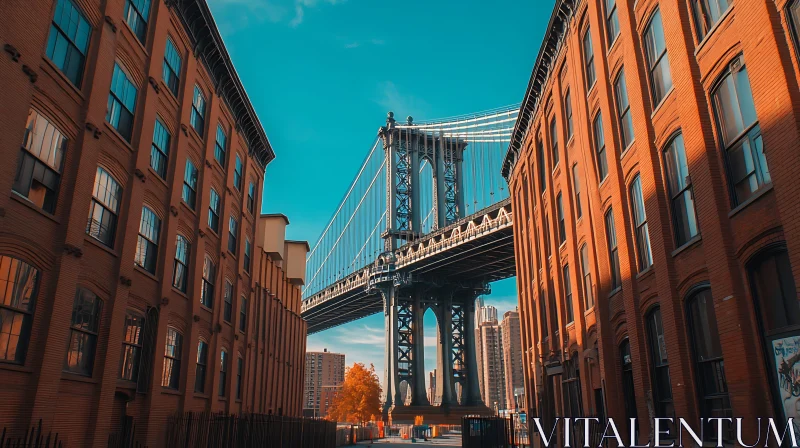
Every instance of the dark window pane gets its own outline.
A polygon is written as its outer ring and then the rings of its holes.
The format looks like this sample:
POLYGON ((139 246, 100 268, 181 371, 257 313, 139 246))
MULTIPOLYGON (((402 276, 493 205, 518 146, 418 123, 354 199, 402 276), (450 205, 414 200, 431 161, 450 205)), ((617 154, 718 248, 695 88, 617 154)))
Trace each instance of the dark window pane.
POLYGON ((95 180, 87 227, 87 234, 98 240, 107 246, 113 248, 119 204, 121 197, 122 190, 120 185, 111 177, 109 173, 102 168, 98 167, 95 180))
POLYGON ((800 325, 800 305, 797 298, 796 289, 790 261, 785 248, 767 254, 759 258, 748 266, 753 291, 762 311, 762 317, 766 331, 771 332, 789 326, 800 325))
POLYGON ((223 319, 227 322, 231 322, 232 316, 232 304, 233 286, 230 282, 226 281, 225 283, 224 300, 223 319))
POLYGON ((196 200, 196 194, 198 175, 198 170, 191 161, 187 158, 182 193, 182 200, 194 211, 196 200))
POLYGON ((587 27, 583 39, 583 45, 584 61, 587 90, 591 90, 591 89, 595 83, 596 77, 594 65, 594 57, 590 30, 587 27))
POLYGON ((135 263, 149 272, 153 273, 155 272, 158 248, 159 235, 161 222, 152 210, 147 207, 143 207, 135 258, 135 263))
POLYGON ((150 0, 125 0, 125 19, 128 24, 141 43, 145 44, 146 40, 147 24, 149 16, 150 4, 150 0))
POLYGON ((141 355, 143 334, 144 318, 137 313, 127 312, 125 319, 122 360, 120 378, 129 381, 138 381, 139 365, 141 355))
POLYGON ((198 344, 196 368, 195 381, 195 392, 202 393, 205 391, 205 386, 207 366, 208 346, 206 342, 201 340, 198 344))
POLYGON ((102 307, 103 303, 96 295, 85 289, 79 288, 74 301, 72 313, 70 337, 64 370, 74 373, 90 376, 92 375, 96 343, 102 307))
POLYGON ((215 158, 224 168, 226 159, 227 137, 221 124, 218 124, 215 143, 215 158))
POLYGON ((204 122, 205 118, 206 101, 199 87, 195 84, 190 121, 192 126, 201 138, 202 136, 203 138, 205 126, 204 122))
POLYGON ((15 258, 0 255, 0 362, 24 363, 30 332, 37 290, 38 272, 35 268, 15 258))
POLYGON ((111 91, 109 95, 108 102, 106 121, 114 127, 120 134, 124 138, 130 142, 132 136, 133 120, 135 109, 136 99, 138 91, 133 82, 117 63, 115 64, 112 79, 111 91))
POLYGON ((177 49, 171 38, 168 38, 166 43, 165 56, 163 66, 163 72, 162 76, 173 95, 177 96, 180 80, 180 74, 182 61, 177 49))
POLYGON ((166 174, 170 140, 171 136, 159 118, 155 120, 153 141, 151 148, 151 155, 150 164, 153 169, 162 179, 166 179, 166 174))
POLYGON ((51 28, 46 52, 48 57, 67 77, 77 88, 81 86, 85 55, 88 49, 91 32, 91 26, 72 0, 58 0, 51 28))

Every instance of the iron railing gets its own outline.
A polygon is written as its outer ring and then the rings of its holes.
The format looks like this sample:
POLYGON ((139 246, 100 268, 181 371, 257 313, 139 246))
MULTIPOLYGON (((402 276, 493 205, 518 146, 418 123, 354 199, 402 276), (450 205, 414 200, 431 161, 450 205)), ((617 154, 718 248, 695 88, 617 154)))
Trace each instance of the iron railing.
POLYGON ((189 413, 169 417, 167 425, 166 446, 188 448, 250 448, 263 447, 286 448, 333 448, 336 444, 336 423, 323 420, 260 414, 231 415, 220 413, 189 413))
POLYGON ((0 434, 0 448, 63 448, 64 445, 63 440, 59 440, 59 434, 49 431, 45 435, 42 426, 42 420, 40 419, 36 427, 26 429, 24 436, 11 434, 14 432, 4 428, 0 434))

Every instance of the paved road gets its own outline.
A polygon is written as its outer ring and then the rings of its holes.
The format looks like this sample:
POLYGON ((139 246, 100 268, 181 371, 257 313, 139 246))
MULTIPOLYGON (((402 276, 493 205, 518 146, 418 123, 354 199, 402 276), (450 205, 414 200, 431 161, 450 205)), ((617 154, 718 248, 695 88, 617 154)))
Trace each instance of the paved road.
POLYGON ((419 440, 415 443, 413 443, 409 440, 403 440, 396 438, 377 440, 374 442, 367 441, 358 443, 359 446, 369 446, 371 445, 377 448, 406 447, 416 447, 420 448, 429 447, 461 447, 461 435, 447 435, 442 437, 430 440, 426 442, 419 440))

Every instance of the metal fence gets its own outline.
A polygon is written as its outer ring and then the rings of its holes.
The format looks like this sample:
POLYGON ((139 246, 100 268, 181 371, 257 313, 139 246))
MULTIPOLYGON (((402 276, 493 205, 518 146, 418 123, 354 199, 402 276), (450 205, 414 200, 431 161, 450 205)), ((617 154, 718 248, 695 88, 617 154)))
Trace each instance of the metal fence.
POLYGON ((515 445, 514 426, 512 420, 500 417, 464 417, 462 420, 462 448, 516 448, 521 445, 515 445))
POLYGON ((48 431, 46 435, 42 429, 42 420, 40 419, 37 426, 27 429, 24 435, 14 435, 5 427, 0 434, 0 448, 63 448, 63 441, 59 439, 59 434, 48 431))
POLYGON ((232 415, 215 413, 190 413, 173 416, 169 419, 167 425, 166 446, 189 448, 215 448, 219 447, 242 448, 268 447, 281 448, 334 448, 336 444, 336 423, 324 420, 257 414, 232 415))

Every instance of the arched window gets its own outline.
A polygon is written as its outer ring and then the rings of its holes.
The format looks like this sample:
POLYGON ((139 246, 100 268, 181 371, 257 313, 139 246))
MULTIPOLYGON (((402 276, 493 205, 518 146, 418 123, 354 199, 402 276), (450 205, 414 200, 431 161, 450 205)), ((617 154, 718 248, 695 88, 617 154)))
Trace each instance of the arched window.
POLYGON ((151 209, 145 206, 142 210, 135 257, 135 264, 151 273, 155 273, 156 266, 157 262, 159 237, 161 221, 151 209))
POLYGON ((162 373, 162 386, 168 388, 177 390, 179 388, 182 351, 182 343, 183 335, 176 329, 172 327, 168 327, 167 337, 165 346, 164 361, 162 373))
POLYGON ((198 343, 195 379, 195 392, 202 393, 205 391, 205 386, 207 367, 208 349, 208 345, 205 340, 200 339, 198 343))
POLYGON ((185 237, 181 235, 177 235, 176 251, 174 263, 173 280, 173 287, 185 293, 187 289, 189 271, 188 270, 189 256, 191 248, 191 245, 185 237))
POLYGON ((582 397, 579 369, 579 361, 577 352, 573 352, 571 358, 564 361, 563 366, 563 372, 562 386, 564 398, 564 416, 571 418, 578 418, 583 416, 582 397))
POLYGON ((581 248, 581 268, 583 277, 584 299, 585 310, 587 311, 594 307, 593 287, 591 273, 589 263, 589 258, 588 247, 586 243, 584 243, 581 248))
POLYGON ((123 344, 122 363, 120 375, 121 379, 129 381, 138 381, 139 369, 142 352, 143 333, 145 318, 137 312, 129 310, 126 314, 125 319, 125 323, 123 344))
POLYGON ((678 133, 664 149, 664 161, 667 184, 670 200, 674 230, 675 243, 677 247, 683 246, 699 233, 695 212, 692 183, 688 170, 688 164, 685 151, 682 134, 678 133))
POLYGON ((74 299, 71 322, 71 328, 68 349, 64 367, 66 371, 87 376, 91 376, 93 372, 95 352, 103 303, 95 294, 88 290, 79 288, 74 299))
MULTIPOLYGON (((652 388, 654 405, 655 417, 662 418, 674 418, 675 416, 671 386, 666 344, 660 310, 660 307, 655 307, 646 315, 646 320, 652 379, 652 388)), ((670 425, 670 432, 674 434, 674 425, 670 425)))
POLYGON ((201 295, 201 304, 206 307, 213 308, 214 296, 214 289, 216 273, 216 266, 207 254, 204 259, 203 273, 201 295))
MULTIPOLYGON (((710 288, 706 287, 695 292, 688 298, 686 303, 695 367, 695 381, 699 398, 701 418, 733 417, 727 386, 722 352, 714 309, 713 300, 710 288)), ((706 421, 705 434, 716 434, 716 427, 711 421, 706 421)), ((726 435, 730 441, 733 434, 727 431, 726 435)), ((726 429, 732 429, 729 424, 726 429)))
POLYGON ((20 260, 9 256, 0 255, 0 322, 4 323, 0 327, 0 362, 8 362, 18 364, 24 364, 32 324, 38 285, 39 272, 35 268, 20 260))
POLYGON ((121 185, 102 167, 98 167, 93 189, 93 196, 91 202, 86 233, 110 248, 114 247, 115 234, 122 191, 121 185))
POLYGON ((643 40, 645 45, 645 55, 649 73, 652 99, 652 107, 656 108, 671 89, 672 83, 671 74, 667 52, 661 15, 660 10, 656 9, 651 18, 646 28, 643 40))
MULTIPOLYGON (((633 373, 633 366, 629 339, 626 337, 619 346, 622 376, 622 381, 624 401, 625 410, 627 419, 637 419, 637 412, 633 373)), ((638 422, 637 429, 638 431, 638 422)))

